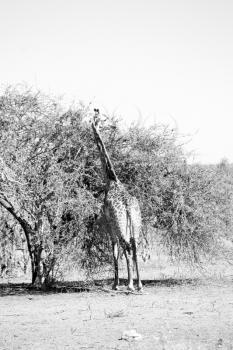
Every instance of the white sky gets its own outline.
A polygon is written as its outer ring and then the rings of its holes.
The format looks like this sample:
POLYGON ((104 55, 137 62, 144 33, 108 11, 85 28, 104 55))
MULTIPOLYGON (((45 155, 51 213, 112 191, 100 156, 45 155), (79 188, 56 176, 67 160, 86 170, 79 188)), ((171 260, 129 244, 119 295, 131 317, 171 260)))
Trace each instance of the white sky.
POLYGON ((233 160, 233 1, 229 0, 76 0, 0 0, 0 74, 1 84, 12 84, 24 82, 45 92, 64 95, 68 98, 90 102, 105 111, 118 113, 125 119, 137 119, 140 111, 144 118, 173 124, 175 120, 180 132, 194 134, 192 142, 187 147, 197 152, 197 159, 203 162, 217 162, 224 157, 233 160))

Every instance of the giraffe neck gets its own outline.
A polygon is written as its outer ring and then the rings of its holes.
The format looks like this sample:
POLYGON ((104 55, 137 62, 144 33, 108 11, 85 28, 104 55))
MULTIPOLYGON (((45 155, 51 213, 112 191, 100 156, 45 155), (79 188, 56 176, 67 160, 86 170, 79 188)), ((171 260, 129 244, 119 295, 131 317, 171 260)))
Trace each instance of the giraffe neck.
POLYGON ((94 123, 92 123, 92 128, 94 133, 95 141, 97 145, 99 152, 103 170, 105 177, 105 179, 108 184, 112 181, 118 182, 119 181, 114 169, 112 163, 110 159, 103 141, 94 123))

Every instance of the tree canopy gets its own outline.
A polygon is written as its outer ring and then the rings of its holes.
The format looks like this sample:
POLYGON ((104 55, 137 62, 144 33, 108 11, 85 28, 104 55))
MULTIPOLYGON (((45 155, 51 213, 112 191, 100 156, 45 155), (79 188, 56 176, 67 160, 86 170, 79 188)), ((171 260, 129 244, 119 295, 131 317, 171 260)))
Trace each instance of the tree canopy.
MULTIPOLYGON (((0 196, 1 214, 6 222, 13 220, 20 235, 24 237, 30 257, 33 283, 48 282, 53 279, 61 261, 66 262, 70 256, 77 256, 86 268, 111 262, 106 223, 101 215, 101 209, 105 189, 100 162, 89 122, 93 110, 82 105, 71 108, 64 108, 57 100, 38 92, 34 93, 29 90, 20 91, 9 87, 0 97, 0 196)), ((166 126, 156 125, 147 128, 133 123, 128 129, 121 129, 119 119, 109 116, 103 125, 101 131, 106 146, 118 177, 126 186, 128 191, 139 199, 143 218, 143 229, 141 239, 141 251, 155 240, 164 246, 171 255, 195 262, 199 261, 203 255, 210 253, 222 237, 229 239, 232 226, 232 168, 226 161, 216 166, 190 165, 182 148, 179 144, 180 140, 176 131, 166 126)))

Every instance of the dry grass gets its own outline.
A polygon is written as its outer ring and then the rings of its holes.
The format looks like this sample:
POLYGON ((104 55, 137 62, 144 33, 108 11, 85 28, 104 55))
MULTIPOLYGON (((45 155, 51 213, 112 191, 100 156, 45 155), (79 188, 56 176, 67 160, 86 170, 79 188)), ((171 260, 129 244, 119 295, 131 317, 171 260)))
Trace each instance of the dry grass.
POLYGON ((202 283, 197 284, 182 284, 170 286, 153 286, 146 288, 146 293, 142 295, 126 295, 113 292, 107 293, 102 292, 36 295, 7 296, 0 299, 0 350, 14 349, 33 350, 42 349, 49 350, 56 349, 60 350, 67 349, 154 349, 158 350, 187 349, 233 349, 233 335, 232 331, 233 321, 232 283, 228 281, 202 283), (123 336, 124 332, 134 329, 143 336, 141 340, 125 341, 123 336))
POLYGON ((121 286, 122 293, 112 291, 109 285, 104 286, 108 293, 101 291, 98 286, 94 292, 74 293, 43 294, 39 293, 34 294, 30 290, 21 295, 17 294, 0 298, 0 350, 21 350, 106 349, 154 349, 158 350, 217 349, 233 349, 233 316, 232 281, 229 268, 224 264, 212 267, 211 278, 210 277, 210 267, 206 269, 205 273, 196 271, 191 274, 190 269, 186 269, 172 265, 164 265, 165 261, 163 256, 143 265, 143 277, 148 283, 144 288, 144 293, 140 295, 129 294, 123 293, 125 286, 121 286), (133 329, 143 337, 127 340, 121 335, 133 329))

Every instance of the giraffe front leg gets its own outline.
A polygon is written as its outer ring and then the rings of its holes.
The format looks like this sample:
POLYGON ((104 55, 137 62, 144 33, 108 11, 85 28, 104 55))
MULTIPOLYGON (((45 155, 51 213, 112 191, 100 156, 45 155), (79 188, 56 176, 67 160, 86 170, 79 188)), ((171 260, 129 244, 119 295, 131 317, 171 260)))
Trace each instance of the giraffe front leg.
POLYGON ((112 288, 114 290, 118 290, 119 288, 119 276, 118 261, 119 255, 118 244, 115 242, 112 243, 113 250, 114 266, 114 275, 115 273, 114 282, 112 288))

